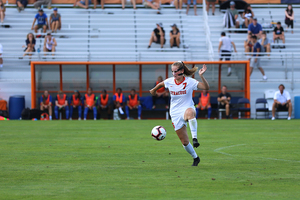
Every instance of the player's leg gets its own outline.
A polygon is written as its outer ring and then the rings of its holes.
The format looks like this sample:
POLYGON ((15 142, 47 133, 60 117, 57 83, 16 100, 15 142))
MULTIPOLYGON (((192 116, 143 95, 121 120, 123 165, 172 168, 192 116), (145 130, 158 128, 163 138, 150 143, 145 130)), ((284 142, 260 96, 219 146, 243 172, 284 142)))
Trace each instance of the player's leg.
POLYGON ((78 120, 81 120, 82 112, 82 106, 81 105, 77 107, 78 109, 78 120))
POLYGON ((54 111, 56 119, 58 119, 58 115, 59 111, 58 110, 58 106, 55 106, 54 111))
POLYGON ((197 121, 195 117, 196 113, 194 109, 193 108, 189 108, 185 110, 184 115, 184 120, 189 122, 189 126, 190 126, 191 133, 193 140, 193 145, 196 149, 200 144, 198 143, 197 136, 197 121))
POLYGON ((69 111, 69 116, 70 114, 69 119, 72 120, 73 110, 74 109, 72 105, 71 104, 69 111))
MULTIPOLYGON (((69 119, 69 106, 66 106, 65 109, 66 119, 69 119)), ((71 105, 71 107, 72 107, 72 106, 71 105)))
POLYGON ((195 117, 197 120, 198 116, 200 109, 199 105, 197 105, 196 108, 196 115, 195 117))
POLYGON ((87 107, 85 107, 84 110, 84 119, 85 121, 88 113, 89 108, 87 107))
POLYGON ((212 109, 210 105, 209 104, 207 110, 208 108, 208 119, 212 118, 211 117, 211 115, 212 109))
POLYGON ((126 104, 125 109, 127 117, 127 119, 130 119, 129 114, 129 108, 126 104))
POLYGON ((186 127, 185 124, 183 127, 178 130, 176 130, 176 132, 183 145, 184 149, 193 157, 194 161, 192 166, 197 166, 199 164, 200 160, 200 159, 190 143, 189 140, 186 127))
POLYGON ((272 120, 275 120, 275 114, 277 106, 277 103, 275 102, 273 102, 272 109, 272 120))
POLYGON ((140 120, 141 119, 142 107, 140 104, 138 107, 138 119, 140 120))
POLYGON ((291 119, 292 109, 292 103, 290 102, 287 104, 286 105, 288 108, 288 118, 286 119, 290 120, 291 119))
POLYGON ((95 105, 93 108, 94 120, 98 119, 97 118, 97 109, 95 105))

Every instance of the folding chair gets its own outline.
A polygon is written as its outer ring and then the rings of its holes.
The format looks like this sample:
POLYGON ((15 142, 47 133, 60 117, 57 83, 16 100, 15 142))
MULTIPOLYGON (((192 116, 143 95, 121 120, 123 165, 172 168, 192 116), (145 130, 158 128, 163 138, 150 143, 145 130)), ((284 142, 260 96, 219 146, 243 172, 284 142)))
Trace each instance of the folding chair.
MULTIPOLYGON (((241 117, 241 113, 244 112, 249 112, 249 118, 251 114, 250 113, 251 109, 250 107, 248 108, 244 106, 242 107, 238 107, 238 116, 239 120, 241 117)), ((246 98, 240 98, 237 103, 239 105, 237 106, 249 104, 250 106, 250 101, 246 98)))
POLYGON ((258 98, 257 100, 256 98, 255 107, 256 112, 255 115, 256 120, 257 118, 257 113, 260 112, 264 112, 265 118, 265 119, 269 118, 269 108, 267 100, 264 98, 258 98), (263 104, 263 107, 259 106, 261 107, 257 107, 257 104, 263 104))

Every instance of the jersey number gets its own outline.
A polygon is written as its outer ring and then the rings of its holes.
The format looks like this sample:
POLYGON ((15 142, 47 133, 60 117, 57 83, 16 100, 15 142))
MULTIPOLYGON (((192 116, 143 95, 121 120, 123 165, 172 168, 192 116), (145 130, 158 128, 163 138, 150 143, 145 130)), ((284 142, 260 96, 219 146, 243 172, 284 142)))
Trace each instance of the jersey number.
POLYGON ((185 89, 187 85, 187 83, 183 83, 184 87, 183 89, 185 89))

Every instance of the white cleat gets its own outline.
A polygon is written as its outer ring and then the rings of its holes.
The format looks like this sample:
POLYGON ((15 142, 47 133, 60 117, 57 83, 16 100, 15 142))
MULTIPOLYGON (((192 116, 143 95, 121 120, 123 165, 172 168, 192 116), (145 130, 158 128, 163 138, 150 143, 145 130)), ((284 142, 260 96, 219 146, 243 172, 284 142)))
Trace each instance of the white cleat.
POLYGON ((291 120, 291 117, 288 117, 287 120, 291 120))
POLYGON ((272 117, 271 120, 275 120, 275 117, 272 117))
POLYGON ((79 120, 81 120, 80 116, 78 119, 79 120))

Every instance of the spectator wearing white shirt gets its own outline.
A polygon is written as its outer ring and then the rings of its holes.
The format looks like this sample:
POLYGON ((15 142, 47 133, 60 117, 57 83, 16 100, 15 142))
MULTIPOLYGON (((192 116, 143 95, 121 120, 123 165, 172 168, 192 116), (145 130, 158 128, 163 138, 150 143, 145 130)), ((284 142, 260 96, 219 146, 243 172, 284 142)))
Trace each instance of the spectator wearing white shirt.
POLYGON ((276 108, 279 109, 283 110, 288 109, 288 118, 286 119, 290 120, 291 119, 292 109, 292 105, 290 96, 289 92, 283 90, 285 89, 285 88, 283 84, 280 84, 278 88, 279 88, 279 91, 275 92, 274 97, 274 102, 272 108, 272 120, 275 120, 275 114, 276 108))
MULTIPOLYGON (((222 32, 221 34, 221 38, 219 39, 219 43, 218 52, 220 55, 220 61, 224 60, 223 59, 223 57, 226 61, 230 61, 232 47, 233 47, 235 52, 237 52, 235 44, 231 39, 227 37, 225 32, 222 32), (220 52, 221 50, 221 54, 220 52)), ((232 65, 228 64, 228 72, 227 76, 230 76, 231 74, 231 66, 232 65)))

